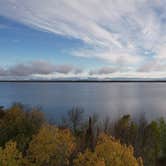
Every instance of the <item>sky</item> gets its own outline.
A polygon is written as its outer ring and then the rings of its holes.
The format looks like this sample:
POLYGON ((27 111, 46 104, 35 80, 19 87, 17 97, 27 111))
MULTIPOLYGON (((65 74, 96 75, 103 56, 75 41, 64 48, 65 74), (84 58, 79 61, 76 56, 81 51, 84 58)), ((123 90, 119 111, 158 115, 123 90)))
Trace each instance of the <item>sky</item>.
POLYGON ((46 79, 69 78, 96 78, 100 79, 125 78, 166 78, 166 0, 76 0, 4 0, 0 0, 0 79, 46 79))

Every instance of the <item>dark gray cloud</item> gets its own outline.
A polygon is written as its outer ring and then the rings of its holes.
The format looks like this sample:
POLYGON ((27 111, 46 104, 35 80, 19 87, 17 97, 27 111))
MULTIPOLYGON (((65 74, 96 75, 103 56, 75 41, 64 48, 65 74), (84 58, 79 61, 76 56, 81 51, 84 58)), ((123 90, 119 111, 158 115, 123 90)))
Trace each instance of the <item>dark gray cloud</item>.
POLYGON ((41 75, 46 75, 55 73, 59 73, 64 74, 73 73, 77 74, 82 72, 82 70, 72 65, 56 65, 46 61, 33 61, 33 62, 21 64, 17 64, 6 69, 2 68, 0 68, 0 76, 29 76, 38 74, 41 75))
POLYGON ((88 73, 91 75, 96 75, 109 74, 113 73, 117 71, 117 68, 105 66, 106 67, 103 67, 99 69, 95 70, 92 70, 88 73))
POLYGON ((55 66, 55 70, 56 72, 66 74, 73 71, 74 70, 75 70, 73 66, 71 65, 63 65, 59 66, 55 66))

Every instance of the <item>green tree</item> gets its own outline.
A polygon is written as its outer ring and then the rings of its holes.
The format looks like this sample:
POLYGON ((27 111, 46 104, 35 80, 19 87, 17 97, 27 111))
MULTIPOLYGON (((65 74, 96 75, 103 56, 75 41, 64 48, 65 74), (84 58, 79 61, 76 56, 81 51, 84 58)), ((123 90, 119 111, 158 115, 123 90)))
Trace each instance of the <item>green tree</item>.
POLYGON ((166 123, 164 119, 162 117, 160 120, 159 118, 159 123, 160 137, 160 156, 162 157, 166 157, 166 123))
POLYGON ((137 128, 138 130, 136 123, 135 123, 131 120, 131 116, 129 115, 124 115, 123 117, 118 120, 115 124, 114 131, 114 135, 118 140, 119 138, 121 142, 126 144, 129 145, 134 145, 136 138, 137 132, 137 128))
POLYGON ((139 129, 137 135, 138 135, 137 138, 135 147, 136 151, 136 156, 141 155, 143 159, 144 163, 145 166, 155 166, 156 164, 157 158, 159 154, 160 150, 160 130, 157 122, 155 121, 150 122, 152 123, 146 124, 148 123, 141 124, 139 125, 139 129))
POLYGON ((0 120, 0 146, 4 146, 6 142, 7 142, 10 140, 16 141, 17 143, 18 149, 23 152, 25 152, 26 148, 32 137, 32 135, 36 133, 40 127, 44 122, 44 117, 42 113, 37 109, 35 109, 35 108, 29 111, 26 111, 24 107, 22 105, 18 104, 14 104, 11 108, 5 111, 5 115, 0 120))

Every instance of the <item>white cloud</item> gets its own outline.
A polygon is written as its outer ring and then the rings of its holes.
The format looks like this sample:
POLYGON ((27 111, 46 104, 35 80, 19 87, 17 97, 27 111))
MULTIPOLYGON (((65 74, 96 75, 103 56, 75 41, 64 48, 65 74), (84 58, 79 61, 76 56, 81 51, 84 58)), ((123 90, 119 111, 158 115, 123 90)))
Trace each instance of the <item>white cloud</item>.
POLYGON ((140 72, 165 72, 166 74, 166 44, 161 45, 158 49, 158 54, 144 64, 140 66, 141 67, 137 70, 140 72))
POLYGON ((72 65, 56 65, 52 63, 46 61, 40 60, 36 61, 34 61, 22 64, 18 64, 8 67, 10 68, 3 69, 5 68, 0 68, 0 76, 7 77, 15 76, 16 77, 26 77, 37 75, 41 75, 45 76, 53 74, 55 75, 58 74, 56 73, 65 75, 73 73, 74 74, 78 74, 82 72, 83 72, 83 70, 79 68, 72 65))
MULTIPOLYGON (((142 68, 146 61, 151 61, 147 63, 160 64, 159 59, 165 57, 165 48, 161 46, 166 40, 166 1, 160 0, 86 0, 27 0, 0 0, 0 14, 25 24, 31 27, 72 38, 79 39, 86 43, 87 47, 79 48, 71 52, 72 55, 91 58, 96 58, 101 60, 108 61, 112 65, 122 66, 128 68, 135 66, 134 71, 138 68, 142 68), (152 57, 152 52, 156 58, 152 57)), ((156 70, 160 67, 154 67, 153 71, 156 70)), ((151 69, 147 69, 147 71, 151 71, 151 69)))
POLYGON ((113 67, 106 66, 102 67, 98 69, 96 69, 90 70, 89 74, 92 75, 101 75, 105 74, 105 75, 113 73, 117 71, 117 68, 113 67))
POLYGON ((73 53, 72 54, 79 57, 94 58, 95 58, 109 62, 111 65, 111 63, 116 65, 119 66, 123 67, 126 66, 131 66, 136 65, 142 62, 145 59, 141 56, 135 55, 134 54, 132 55, 128 53, 124 52, 116 51, 118 52, 113 52, 110 50, 106 50, 96 49, 98 50, 92 49, 80 49, 76 51, 71 52, 73 53))
POLYGON ((101 79, 128 78, 166 78, 165 76, 165 72, 163 72, 166 68, 164 65, 162 70, 162 71, 157 70, 157 65, 152 63, 147 66, 146 66, 142 69, 146 68, 146 70, 138 71, 133 71, 133 68, 129 68, 122 71, 120 71, 119 67, 113 66, 115 67, 105 66, 104 66, 100 68, 95 68, 91 70, 87 71, 75 66, 69 65, 56 65, 46 61, 44 61, 38 60, 40 61, 35 61, 29 62, 22 64, 18 64, 5 68, 0 67, 0 78, 1 80, 8 79, 19 79, 23 80, 30 79, 81 79, 88 79, 90 78, 101 79), (151 66, 155 66, 156 70, 152 70, 151 66))

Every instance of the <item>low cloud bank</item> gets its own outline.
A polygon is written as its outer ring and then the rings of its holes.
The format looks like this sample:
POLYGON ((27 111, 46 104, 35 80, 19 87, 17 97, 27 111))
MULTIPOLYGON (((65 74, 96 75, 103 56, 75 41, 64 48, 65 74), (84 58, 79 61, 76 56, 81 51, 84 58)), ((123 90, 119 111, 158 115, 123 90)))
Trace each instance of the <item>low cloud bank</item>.
POLYGON ((139 66, 137 70, 133 71, 134 70, 129 68, 126 70, 124 70, 123 67, 109 66, 103 66, 99 68, 94 68, 90 70, 88 70, 78 67, 74 65, 66 64, 54 64, 50 62, 42 60, 37 60, 39 61, 34 61, 20 64, 16 64, 7 68, 0 67, 0 80, 6 80, 4 79, 11 80, 17 80, 21 79, 25 80, 32 79, 51 79, 92 79, 104 79, 125 78, 140 78, 144 79, 151 78, 151 79, 156 78, 162 78, 166 79, 165 74, 166 69, 165 65, 165 61, 160 61, 160 65, 159 66, 159 61, 153 61, 143 64, 145 65, 139 66))
POLYGON ((55 73, 66 74, 72 73, 77 74, 81 73, 82 71, 83 70, 72 65, 56 65, 49 62, 43 61, 32 61, 32 62, 21 64, 17 64, 6 69, 0 67, 0 76, 19 76, 24 76, 41 75, 47 75, 55 73))
POLYGON ((109 74, 113 73, 117 71, 117 69, 112 67, 108 67, 106 66, 107 67, 102 67, 96 70, 92 70, 88 73, 91 75, 98 75, 109 74))

